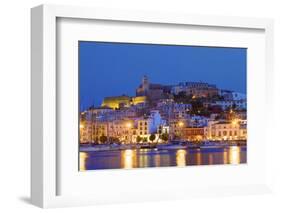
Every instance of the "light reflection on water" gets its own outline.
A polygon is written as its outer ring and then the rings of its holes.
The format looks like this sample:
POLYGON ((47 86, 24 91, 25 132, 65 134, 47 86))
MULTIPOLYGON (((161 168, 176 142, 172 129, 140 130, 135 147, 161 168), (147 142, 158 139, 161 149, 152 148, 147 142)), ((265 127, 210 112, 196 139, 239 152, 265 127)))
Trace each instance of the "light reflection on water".
POLYGON ((146 149, 134 149, 120 150, 104 151, 84 152, 80 152, 80 171, 100 169, 115 169, 119 168, 130 169, 134 168, 157 167, 162 167, 175 166, 182 167, 190 165, 202 165, 225 164, 235 164, 246 163, 246 147, 242 148, 238 146, 233 146, 226 148, 206 149, 180 149, 168 150, 146 149))
POLYGON ((213 163, 213 155, 211 154, 207 157, 209 157, 209 164, 212 165, 213 163))
POLYGON ((84 152, 80 152, 80 159, 79 166, 80 164, 79 169, 80 171, 84 171, 87 170, 86 167, 86 161, 88 157, 88 153, 84 152))
POLYGON ((177 149, 176 156, 176 165, 180 167, 186 166, 186 150, 180 149, 178 151, 177 149))
POLYGON ((227 164, 228 162, 228 152, 225 150, 224 149, 223 156, 223 164, 227 164))
POLYGON ((196 165, 201 165, 202 164, 201 159, 201 152, 200 151, 196 153, 196 165))
POLYGON ((121 153, 121 168, 128 169, 135 168, 136 166, 136 150, 132 150, 128 149, 129 150, 122 150, 121 153))
POLYGON ((232 164, 239 164, 241 160, 240 158, 241 154, 241 148, 236 146, 233 146, 228 149, 230 149, 229 156, 229 163, 232 164))

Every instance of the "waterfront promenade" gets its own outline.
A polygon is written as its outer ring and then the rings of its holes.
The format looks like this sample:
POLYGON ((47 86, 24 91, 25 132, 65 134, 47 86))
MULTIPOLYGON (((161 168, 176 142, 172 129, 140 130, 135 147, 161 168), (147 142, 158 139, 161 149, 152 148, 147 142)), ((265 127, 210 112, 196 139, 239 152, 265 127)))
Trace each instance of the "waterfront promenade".
POLYGON ((238 141, 203 141, 195 143, 191 142, 181 141, 175 141, 171 143, 157 144, 144 143, 142 144, 94 144, 96 145, 91 144, 87 144, 81 145, 80 143, 80 151, 105 151, 116 150, 137 149, 146 149, 144 148, 153 149, 186 149, 207 148, 226 148, 230 146, 246 146, 246 142, 245 140, 242 140, 238 141))

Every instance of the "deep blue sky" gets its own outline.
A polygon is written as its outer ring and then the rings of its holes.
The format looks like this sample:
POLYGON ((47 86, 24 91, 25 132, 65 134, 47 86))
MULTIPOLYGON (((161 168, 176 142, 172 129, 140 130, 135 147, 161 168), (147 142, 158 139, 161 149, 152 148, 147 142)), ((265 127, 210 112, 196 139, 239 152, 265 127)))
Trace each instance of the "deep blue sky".
POLYGON ((222 48, 189 46, 164 45, 146 44, 139 44, 95 42, 80 41, 79 43, 80 103, 82 110, 92 105, 99 106, 105 96, 116 96, 124 94, 133 96, 137 87, 140 83, 143 75, 148 75, 150 82, 171 85, 186 81, 200 81, 215 84, 220 88, 246 93, 246 60, 247 50, 243 48, 222 48))

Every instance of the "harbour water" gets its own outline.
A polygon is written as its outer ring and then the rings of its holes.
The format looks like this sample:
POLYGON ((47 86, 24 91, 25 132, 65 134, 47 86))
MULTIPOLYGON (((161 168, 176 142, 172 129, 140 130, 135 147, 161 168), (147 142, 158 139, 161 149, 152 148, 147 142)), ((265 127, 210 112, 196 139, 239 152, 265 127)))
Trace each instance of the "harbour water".
POLYGON ((205 165, 228 164, 242 164, 247 162, 247 150, 246 146, 228 146, 230 147, 218 148, 208 148, 186 149, 133 149, 117 150, 95 151, 86 151, 80 152, 80 171, 106 169, 131 169, 136 168, 159 167, 165 167, 176 166, 181 167, 195 165, 205 165))

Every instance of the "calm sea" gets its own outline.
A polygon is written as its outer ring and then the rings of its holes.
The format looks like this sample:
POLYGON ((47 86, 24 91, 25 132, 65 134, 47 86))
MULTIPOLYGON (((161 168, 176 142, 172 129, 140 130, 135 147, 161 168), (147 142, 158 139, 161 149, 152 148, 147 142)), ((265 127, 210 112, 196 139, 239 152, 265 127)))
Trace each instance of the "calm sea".
POLYGON ((151 149, 132 149, 108 151, 102 151, 80 152, 80 171, 90 170, 107 169, 129 169, 136 168, 159 167, 165 167, 176 166, 181 167, 193 165, 204 165, 227 164, 239 164, 246 163, 247 159, 247 151, 246 147, 232 146, 225 148, 182 149, 165 150, 151 149))

